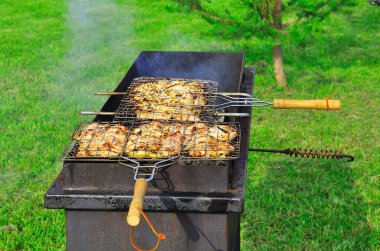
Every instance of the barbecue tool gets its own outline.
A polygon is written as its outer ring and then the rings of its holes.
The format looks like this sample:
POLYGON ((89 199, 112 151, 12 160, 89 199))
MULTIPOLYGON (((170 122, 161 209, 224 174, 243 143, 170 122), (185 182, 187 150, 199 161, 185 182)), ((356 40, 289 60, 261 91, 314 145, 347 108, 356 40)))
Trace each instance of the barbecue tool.
POLYGON ((125 166, 132 168, 134 172, 134 177, 135 181, 134 192, 127 216, 127 221, 130 226, 136 226, 139 224, 141 217, 141 212, 143 209, 144 198, 146 193, 148 182, 152 180, 160 168, 167 167, 173 164, 175 159, 179 157, 178 155, 171 158, 164 160, 159 161, 151 165, 141 165, 139 161, 133 160, 122 156, 127 162, 120 161, 119 163, 125 166), (135 165, 128 164, 130 162, 134 163, 135 165))
POLYGON ((265 149, 253 148, 249 148, 249 151, 256 152, 278 153, 286 154, 290 156, 298 157, 305 158, 303 157, 309 158, 309 157, 314 159, 315 158, 319 159, 320 158, 325 159, 323 158, 329 159, 329 158, 333 159, 337 159, 347 158, 347 162, 351 162, 354 161, 354 156, 347 154, 334 150, 315 150, 309 149, 295 148, 291 149, 289 148, 281 150, 277 149, 265 149))
POLYGON ((273 105, 273 109, 306 109, 329 110, 340 110, 340 101, 327 99, 321 100, 298 100, 276 99, 272 102, 263 101, 245 93, 241 93, 217 92, 217 83, 212 81, 204 80, 165 78, 140 77, 134 79, 129 87, 127 92, 96 92, 95 95, 124 95, 123 99, 120 104, 116 112, 100 112, 84 111, 80 113, 83 115, 106 115, 115 116, 115 119, 123 120, 128 119, 160 119, 169 120, 192 121, 198 121, 195 116, 200 114, 200 121, 211 121, 214 116, 229 116, 248 117, 249 113, 232 113, 220 112, 229 107, 259 107, 273 105), (204 84, 204 92, 200 93, 191 93, 195 95, 204 95, 207 100, 207 104, 197 104, 187 105, 169 106, 174 111, 168 112, 164 112, 155 110, 157 108, 151 108, 139 112, 147 117, 137 118, 135 111, 142 108, 132 101, 133 95, 133 88, 140 84, 156 82, 162 80, 167 81, 194 82, 198 82, 204 84), (198 109, 198 114, 189 113, 183 108, 194 109, 198 109), (216 104, 215 99, 219 99, 223 102, 216 104), (168 119, 160 115, 167 117, 167 113, 170 115, 168 119), (179 114, 180 119, 177 118, 179 114))

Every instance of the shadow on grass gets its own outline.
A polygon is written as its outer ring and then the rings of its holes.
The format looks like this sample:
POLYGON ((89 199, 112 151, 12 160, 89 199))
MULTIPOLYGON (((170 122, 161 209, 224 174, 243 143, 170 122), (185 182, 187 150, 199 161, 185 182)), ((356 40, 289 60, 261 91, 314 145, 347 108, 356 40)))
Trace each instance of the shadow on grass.
MULTIPOLYGON (((366 217, 367 206, 363 201, 354 185, 353 175, 349 166, 344 162, 334 162, 330 160, 309 160, 275 158, 267 163, 266 173, 256 182, 248 182, 255 184, 248 189, 246 197, 246 210, 243 217, 243 250, 261 249, 268 250, 276 249, 317 250, 366 250, 371 249, 371 229, 366 217)), ((252 175, 256 172, 254 167, 250 174, 252 175)))

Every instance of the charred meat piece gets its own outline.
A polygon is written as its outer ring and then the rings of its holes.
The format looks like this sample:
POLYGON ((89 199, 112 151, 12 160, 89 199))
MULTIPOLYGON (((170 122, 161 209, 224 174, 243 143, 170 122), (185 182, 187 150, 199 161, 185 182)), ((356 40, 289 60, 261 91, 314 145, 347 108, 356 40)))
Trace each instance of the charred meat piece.
POLYGON ((206 105, 207 100, 204 94, 205 90, 204 84, 195 80, 190 81, 168 80, 155 80, 157 81, 138 83, 133 87, 129 96, 129 101, 134 107, 132 110, 136 113, 136 117, 140 119, 159 119, 185 121, 200 121, 200 114, 202 110, 202 106, 206 105))
POLYGON ((178 155, 181 150, 181 141, 184 128, 183 124, 176 123, 166 124, 157 121, 153 121, 150 123, 142 124, 133 129, 128 139, 124 153, 128 156, 134 158, 143 159, 147 158, 148 159, 167 158, 178 155))
POLYGON ((218 125, 210 126, 203 123, 197 123, 188 126, 185 132, 184 147, 184 153, 191 157, 203 158, 225 158, 235 150, 235 146, 229 142, 233 141, 237 136, 237 132, 235 128, 229 125, 218 125))
POLYGON ((128 129, 127 127, 121 124, 105 124, 94 122, 89 124, 83 128, 79 132, 74 135, 73 139, 77 141, 78 148, 75 157, 88 157, 92 156, 103 157, 112 157, 119 156, 122 152, 123 147, 125 143, 125 140, 128 129))

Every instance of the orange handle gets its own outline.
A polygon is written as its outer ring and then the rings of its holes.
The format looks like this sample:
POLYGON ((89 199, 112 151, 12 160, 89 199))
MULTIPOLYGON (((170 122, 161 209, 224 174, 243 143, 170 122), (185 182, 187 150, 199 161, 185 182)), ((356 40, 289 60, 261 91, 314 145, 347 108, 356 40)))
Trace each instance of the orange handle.
POLYGON ((328 110, 340 110, 340 100, 331 100, 327 99, 323 100, 297 100, 279 99, 275 99, 273 103, 273 104, 274 109, 307 109, 328 110))
POLYGON ((127 221, 130 226, 136 226, 139 224, 141 216, 141 212, 139 211, 139 207, 142 211, 143 207, 144 198, 147 188, 147 180, 143 178, 139 178, 138 180, 137 178, 134 188, 134 193, 132 201, 130 205, 129 211, 127 217, 127 221))
POLYGON ((149 249, 143 249, 139 247, 134 243, 133 232, 133 226, 130 226, 130 241, 132 246, 138 251, 155 251, 158 247, 160 243, 160 241, 166 239, 166 235, 163 233, 158 233, 151 222, 150 221, 143 211, 139 208, 137 209, 139 210, 146 221, 155 235, 157 236, 157 240, 156 244, 153 248, 149 249))

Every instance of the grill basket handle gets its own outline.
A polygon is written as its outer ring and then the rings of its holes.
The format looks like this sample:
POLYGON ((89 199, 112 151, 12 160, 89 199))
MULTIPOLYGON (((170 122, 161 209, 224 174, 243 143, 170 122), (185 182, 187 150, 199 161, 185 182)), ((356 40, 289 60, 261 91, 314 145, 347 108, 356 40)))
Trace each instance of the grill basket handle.
POLYGON ((319 100, 297 100, 279 99, 275 99, 273 103, 273 108, 276 109, 306 109, 327 110, 340 110, 340 100, 331 100, 327 99, 319 100))
POLYGON ((139 207, 142 211, 143 207, 143 204, 148 182, 145 178, 139 178, 138 180, 137 178, 134 188, 134 193, 132 201, 130 205, 129 211, 127 217, 127 221, 130 226, 136 226, 139 224, 141 217, 141 212, 139 211, 139 207))

